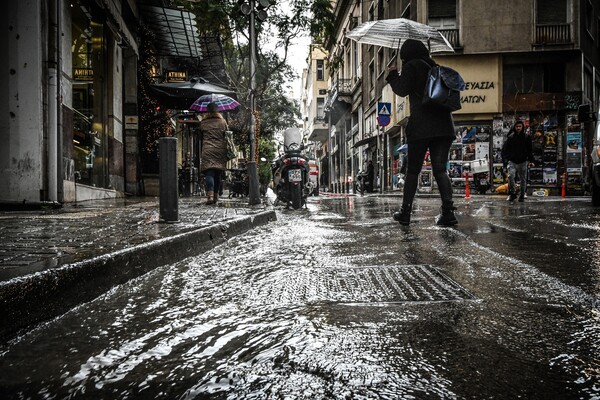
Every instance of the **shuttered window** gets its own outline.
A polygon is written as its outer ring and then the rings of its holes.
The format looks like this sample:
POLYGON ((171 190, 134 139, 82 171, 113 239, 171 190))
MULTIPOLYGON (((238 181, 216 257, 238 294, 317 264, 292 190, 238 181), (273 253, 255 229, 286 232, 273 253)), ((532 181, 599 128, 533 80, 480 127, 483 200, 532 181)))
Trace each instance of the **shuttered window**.
POLYGON ((567 23, 567 8, 568 0, 538 0, 537 3, 536 21, 538 25, 544 25, 563 24, 567 23))
POLYGON ((428 5, 428 18, 445 18, 449 17, 456 18, 456 0, 429 0, 428 5))

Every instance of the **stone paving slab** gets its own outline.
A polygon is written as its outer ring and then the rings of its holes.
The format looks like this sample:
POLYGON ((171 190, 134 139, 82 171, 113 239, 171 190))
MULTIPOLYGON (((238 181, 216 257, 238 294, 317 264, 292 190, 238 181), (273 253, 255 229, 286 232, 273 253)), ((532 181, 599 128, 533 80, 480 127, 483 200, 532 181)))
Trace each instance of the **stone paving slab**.
POLYGON ((161 265, 174 262, 203 252, 235 235, 276 219, 275 211, 264 204, 249 206, 246 199, 222 199, 217 206, 206 206, 202 197, 180 198, 179 205, 179 222, 167 223, 159 221, 159 198, 136 198, 101 200, 63 206, 59 209, 50 208, 33 211, 0 211, 0 339, 5 339, 34 324, 61 314, 79 303, 93 299, 115 285, 125 282, 161 265))

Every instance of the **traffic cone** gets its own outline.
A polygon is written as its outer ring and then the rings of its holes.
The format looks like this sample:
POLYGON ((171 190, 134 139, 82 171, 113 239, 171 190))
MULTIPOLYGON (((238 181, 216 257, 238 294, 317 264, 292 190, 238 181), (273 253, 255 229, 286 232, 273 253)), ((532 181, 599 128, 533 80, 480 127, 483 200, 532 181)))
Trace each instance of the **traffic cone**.
POLYGON ((567 177, 566 173, 563 173, 562 176, 562 181, 561 196, 562 198, 566 198, 566 185, 567 177))
POLYGON ((468 174, 465 174, 465 199, 470 199, 470 193, 469 178, 468 180, 469 176, 468 174))

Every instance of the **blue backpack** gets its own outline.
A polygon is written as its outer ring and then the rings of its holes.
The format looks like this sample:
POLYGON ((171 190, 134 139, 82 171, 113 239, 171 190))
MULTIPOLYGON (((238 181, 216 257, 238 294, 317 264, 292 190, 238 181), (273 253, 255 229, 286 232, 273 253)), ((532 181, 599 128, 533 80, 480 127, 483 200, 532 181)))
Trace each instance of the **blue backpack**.
MULTIPOLYGON (((430 69, 425 86, 422 102, 423 105, 434 105, 449 111, 455 111, 461 109, 460 96, 460 91, 464 91, 466 86, 463 79, 459 73, 451 68, 437 64, 430 69)), ((423 59, 422 61, 429 66, 423 59)))

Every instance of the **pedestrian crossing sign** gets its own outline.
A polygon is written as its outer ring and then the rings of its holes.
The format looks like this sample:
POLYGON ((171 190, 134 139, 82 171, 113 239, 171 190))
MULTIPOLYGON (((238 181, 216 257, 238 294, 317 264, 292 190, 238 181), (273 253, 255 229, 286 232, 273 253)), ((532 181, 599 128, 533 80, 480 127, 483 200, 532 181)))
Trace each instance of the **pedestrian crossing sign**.
POLYGON ((378 109, 378 115, 391 115, 391 103, 387 102, 378 102, 377 111, 378 109))

